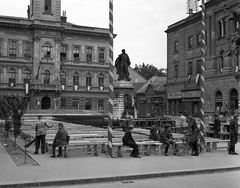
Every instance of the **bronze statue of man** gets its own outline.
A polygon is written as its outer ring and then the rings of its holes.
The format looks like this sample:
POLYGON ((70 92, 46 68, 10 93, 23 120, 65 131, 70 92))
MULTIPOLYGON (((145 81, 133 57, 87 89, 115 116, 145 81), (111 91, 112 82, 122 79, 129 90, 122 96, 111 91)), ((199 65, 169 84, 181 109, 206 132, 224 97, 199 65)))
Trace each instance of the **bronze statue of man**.
POLYGON ((116 72, 119 76, 118 79, 119 81, 122 80, 130 81, 132 79, 128 76, 130 75, 128 70, 128 66, 129 67, 131 63, 128 55, 126 54, 125 49, 122 49, 122 52, 118 57, 115 62, 116 72))

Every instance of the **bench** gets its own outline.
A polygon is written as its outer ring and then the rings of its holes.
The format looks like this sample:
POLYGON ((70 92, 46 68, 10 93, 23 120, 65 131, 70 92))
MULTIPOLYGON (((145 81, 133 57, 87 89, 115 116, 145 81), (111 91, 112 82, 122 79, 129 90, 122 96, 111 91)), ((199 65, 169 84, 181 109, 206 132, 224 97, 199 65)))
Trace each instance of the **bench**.
MULTIPOLYGON (((142 141, 140 142, 140 141, 135 143, 138 145, 139 149, 139 153, 149 156, 151 152, 151 146, 153 145, 158 146, 157 149, 156 154, 157 152, 159 156, 161 154, 160 150, 161 152, 161 147, 160 147, 162 144, 158 142, 154 141, 142 141)), ((122 153, 123 147, 131 148, 128 146, 124 146, 122 142, 115 142, 113 143, 112 144, 112 149, 117 148, 116 153, 117 153, 117 157, 123 157, 122 153)), ((108 146, 108 143, 105 143, 105 146, 108 146)))
POLYGON ((211 152, 212 149, 215 150, 222 148, 226 148, 228 149, 230 145, 230 140, 226 140, 214 139, 205 139, 206 146, 206 150, 207 152, 211 152), (225 146, 220 146, 216 145, 219 143, 227 143, 227 145, 225 146))
MULTIPOLYGON (((61 146, 63 147, 64 157, 67 158, 68 156, 68 151, 71 149, 86 149, 85 153, 89 153, 95 156, 98 156, 98 144, 97 142, 85 141, 76 140, 72 141, 70 140, 69 144, 67 145, 61 146), (86 146, 87 146, 87 148, 83 148, 86 146)), ((46 145, 46 151, 51 153, 52 145, 54 143, 50 142, 47 142, 46 145)))

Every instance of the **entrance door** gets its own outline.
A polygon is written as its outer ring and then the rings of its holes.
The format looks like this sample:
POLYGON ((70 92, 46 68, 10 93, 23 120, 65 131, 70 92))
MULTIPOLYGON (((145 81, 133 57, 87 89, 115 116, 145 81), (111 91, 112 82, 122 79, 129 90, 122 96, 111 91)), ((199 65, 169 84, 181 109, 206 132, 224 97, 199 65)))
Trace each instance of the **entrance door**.
POLYGON ((43 97, 42 100, 41 105, 41 109, 50 109, 51 107, 51 99, 48 97, 43 97))

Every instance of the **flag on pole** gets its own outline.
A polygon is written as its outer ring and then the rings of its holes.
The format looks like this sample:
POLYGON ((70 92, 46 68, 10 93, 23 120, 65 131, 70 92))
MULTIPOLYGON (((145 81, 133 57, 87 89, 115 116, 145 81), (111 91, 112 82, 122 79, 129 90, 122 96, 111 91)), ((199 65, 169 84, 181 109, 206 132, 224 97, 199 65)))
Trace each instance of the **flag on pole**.
POLYGON ((25 83, 25 92, 28 96, 29 92, 29 83, 25 83))

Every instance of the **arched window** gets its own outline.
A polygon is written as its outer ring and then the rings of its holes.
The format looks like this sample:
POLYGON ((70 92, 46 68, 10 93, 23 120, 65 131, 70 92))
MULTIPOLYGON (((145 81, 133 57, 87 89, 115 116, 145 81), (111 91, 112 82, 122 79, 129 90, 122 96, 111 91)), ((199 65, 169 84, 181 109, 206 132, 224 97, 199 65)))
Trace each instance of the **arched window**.
POLYGON ((86 76, 86 86, 91 86, 92 84, 92 76, 89 72, 86 76))
POLYGON ((15 41, 10 41, 9 54, 10 57, 16 57, 17 53, 17 45, 15 41))
POLYGON ((86 50, 86 61, 92 61, 92 48, 88 47, 86 50))
POLYGON ((26 42, 25 44, 24 53, 24 57, 31 58, 32 56, 32 50, 31 43, 30 42, 26 42))
POLYGON ((219 71, 222 72, 224 67, 224 51, 221 51, 219 55, 219 71))
POLYGON ((66 73, 62 71, 60 73, 60 81, 61 85, 66 85, 66 73))
POLYGON ((237 111, 238 107, 238 91, 236 89, 232 89, 230 93, 230 106, 231 114, 234 114, 235 112, 236 109, 237 111))
POLYGON ((219 91, 217 91, 215 97, 215 110, 217 111, 221 111, 222 109, 222 93, 219 91))
POLYGON ((52 48, 50 43, 46 43, 42 46, 44 57, 45 58, 51 58, 51 48, 52 48))
POLYGON ((30 70, 26 69, 24 71, 24 77, 25 75, 24 82, 25 83, 30 83, 30 73, 31 75, 30 70))
POLYGON ((79 85, 79 75, 76 71, 73 75, 73 85, 79 85))
POLYGON ((218 21, 218 25, 219 37, 222 37, 223 35, 222 28, 223 30, 222 25, 222 21, 220 21, 222 20, 218 21))
POLYGON ((50 82, 50 71, 46 70, 45 69, 44 75, 43 79, 44 77, 44 84, 49 84, 50 82))

